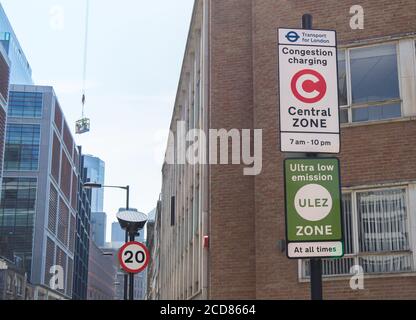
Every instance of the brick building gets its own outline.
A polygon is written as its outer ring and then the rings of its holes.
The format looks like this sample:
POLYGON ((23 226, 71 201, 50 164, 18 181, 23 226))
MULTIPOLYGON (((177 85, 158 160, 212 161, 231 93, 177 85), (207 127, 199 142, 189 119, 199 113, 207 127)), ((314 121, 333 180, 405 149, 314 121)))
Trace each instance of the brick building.
MULTIPOLYGON (((302 14, 309 13, 314 16, 314 29, 335 29, 338 35, 339 55, 339 85, 342 126, 342 152, 339 157, 341 161, 346 255, 343 259, 324 261, 324 298, 351 299, 416 298, 416 126, 416 2, 412 0, 388 1, 364 0, 360 1, 240 0, 196 0, 170 130, 178 136, 177 121, 186 121, 186 129, 262 129, 262 172, 254 177, 243 175, 244 165, 215 165, 165 164, 163 168, 162 209, 159 237, 160 273, 158 279, 161 298, 172 299, 309 299, 309 273, 307 261, 289 261, 280 246, 285 236, 283 162, 285 155, 279 152, 279 118, 277 27, 299 28, 302 14), (365 271, 365 290, 354 290, 349 287, 351 266, 359 264, 365 271), (360 5, 364 10, 364 29, 350 29, 350 7, 360 5)), ((167 154, 180 151, 168 149, 167 154)))

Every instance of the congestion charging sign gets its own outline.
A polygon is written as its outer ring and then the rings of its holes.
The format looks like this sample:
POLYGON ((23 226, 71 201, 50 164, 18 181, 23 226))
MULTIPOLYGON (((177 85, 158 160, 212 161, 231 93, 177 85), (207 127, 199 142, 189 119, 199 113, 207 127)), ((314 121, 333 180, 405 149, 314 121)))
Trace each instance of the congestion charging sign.
POLYGON ((343 256, 343 232, 341 206, 340 175, 339 160, 335 158, 315 158, 311 159, 285 159, 285 184, 286 224, 287 256, 291 259, 314 258, 339 258, 343 256))
POLYGON ((337 52, 336 35, 335 31, 292 29, 280 28, 279 33, 279 64, 281 152, 320 153, 336 154, 340 152, 340 131, 338 89, 337 52))

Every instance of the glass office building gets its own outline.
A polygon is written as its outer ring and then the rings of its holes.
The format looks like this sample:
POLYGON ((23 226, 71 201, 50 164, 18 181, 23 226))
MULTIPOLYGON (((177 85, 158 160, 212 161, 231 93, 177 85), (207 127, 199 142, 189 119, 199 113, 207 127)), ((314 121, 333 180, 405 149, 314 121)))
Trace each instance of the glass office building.
POLYGON ((17 38, 6 14, 1 4, 0 5, 0 41, 10 60, 11 69, 10 76, 10 84, 22 84, 33 85, 32 72, 31 68, 23 51, 17 38))
MULTIPOLYGON (((6 123, 7 115, 7 107, 9 96, 9 91, 10 69, 10 61, 3 47, 0 44, 0 183, 1 181, 3 166, 4 144, 6 123)), ((1 190, 1 183, 0 185, 0 192, 1 190)))
POLYGON ((106 226, 107 218, 106 213, 102 212, 92 212, 91 215, 91 235, 92 239, 95 243, 100 248, 105 246, 106 238, 106 226))
MULTIPOLYGON (((80 163, 80 175, 78 193, 78 208, 75 247, 74 264, 73 300, 87 300, 88 279, 90 234, 91 205, 90 207, 91 195, 91 190, 82 187, 83 183, 87 181, 87 171, 84 165, 84 156, 81 156, 80 163)), ((79 148, 79 152, 81 155, 81 148, 79 148)))
MULTIPOLYGON (((99 158, 91 155, 84 155, 84 165, 87 170, 87 177, 90 182, 96 183, 104 185, 105 177, 105 162, 99 158)), ((103 212, 104 191, 101 187, 101 189, 92 189, 91 212, 103 212)))
MULTIPOLYGON (((79 188, 80 154, 52 87, 20 85, 11 85, 5 144, 3 190, 0 206, 0 255, 24 267, 32 284, 49 286, 54 266, 61 266, 64 272, 64 287, 57 290, 68 298, 72 297, 75 249, 75 239, 77 235, 78 199, 79 188)), ((84 260, 88 260, 84 250, 84 260)))
MULTIPOLYGON (((104 188, 98 189, 92 189, 91 200, 91 237, 92 239, 98 247, 104 247, 106 240, 106 232, 107 218, 106 214, 103 210, 104 192, 104 188)), ((105 163, 100 158, 90 155, 84 155, 84 166, 87 172, 87 178, 89 182, 97 183, 103 185, 105 180, 105 163)))
POLYGON ((1 196, 0 213, 0 249, 1 255, 8 258, 16 263, 20 267, 24 268, 26 272, 30 275, 32 259, 32 250, 36 208, 37 178, 28 178, 18 177, 14 178, 8 177, 3 179, 3 191, 1 196))

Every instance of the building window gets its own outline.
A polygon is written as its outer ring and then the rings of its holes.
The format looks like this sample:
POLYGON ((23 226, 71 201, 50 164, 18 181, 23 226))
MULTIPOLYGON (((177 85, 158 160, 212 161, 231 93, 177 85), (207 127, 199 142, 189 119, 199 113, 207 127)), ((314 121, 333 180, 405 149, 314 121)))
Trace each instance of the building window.
POLYGON ((6 290, 8 293, 12 293, 13 291, 13 279, 11 275, 9 275, 11 274, 7 275, 7 285, 6 290))
POLYGON ((21 278, 19 277, 17 277, 16 289, 17 293, 18 296, 22 296, 23 294, 23 282, 21 278))
POLYGON ((341 107, 341 123, 354 122, 364 122, 398 118, 402 116, 402 102, 400 94, 397 47, 396 43, 359 48, 344 49, 339 51, 338 56, 339 86, 339 103, 341 107))
POLYGON ((21 92, 11 91, 10 94, 8 112, 8 116, 12 117, 25 118, 41 118, 42 114, 42 102, 43 104, 42 97, 43 99, 42 93, 30 92, 21 92))
POLYGON ((9 124, 7 127, 6 135, 5 158, 4 169, 11 171, 23 171, 38 170, 40 141, 40 125, 9 124))
POLYGON ((30 277, 30 271, 32 256, 32 252, 34 223, 36 208, 36 202, 37 182, 36 178, 5 178, 3 180, 3 184, 1 196, 0 211, 0 252, 9 259, 16 262, 20 261, 30 277))
MULTIPOLYGON (((343 195, 343 211, 345 240, 344 244, 345 250, 345 258, 323 260, 323 276, 329 276, 346 275, 350 274, 351 268, 356 265, 361 266, 366 274, 375 274, 409 272, 414 271, 413 258, 410 242, 408 214, 407 188, 378 189, 365 191, 354 191, 343 195)), ((302 277, 309 278, 309 263, 306 259, 302 264, 302 277)))
POLYGON ((171 199, 171 204, 170 208, 171 212, 171 226, 174 226, 175 224, 176 217, 175 210, 175 196, 172 196, 171 199))

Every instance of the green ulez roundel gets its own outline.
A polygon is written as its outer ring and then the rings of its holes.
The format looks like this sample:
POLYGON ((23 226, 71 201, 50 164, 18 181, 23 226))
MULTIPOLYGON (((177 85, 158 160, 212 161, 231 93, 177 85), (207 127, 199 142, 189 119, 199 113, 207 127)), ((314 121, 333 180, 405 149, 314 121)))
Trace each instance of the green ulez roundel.
POLYGON ((338 241, 342 240, 342 227, 339 160, 335 158, 318 158, 316 159, 289 159, 285 160, 285 176, 286 210, 287 236, 289 242, 318 241, 338 241))

